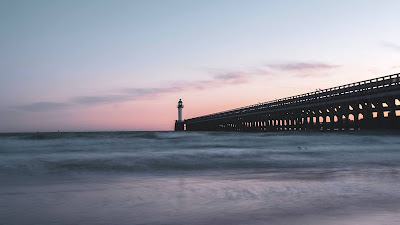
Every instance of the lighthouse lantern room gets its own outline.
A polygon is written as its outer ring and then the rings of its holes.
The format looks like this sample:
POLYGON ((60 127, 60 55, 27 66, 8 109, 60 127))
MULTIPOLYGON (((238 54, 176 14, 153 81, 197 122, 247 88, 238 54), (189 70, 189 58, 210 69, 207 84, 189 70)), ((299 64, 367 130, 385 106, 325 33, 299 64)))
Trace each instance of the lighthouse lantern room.
POLYGON ((182 102, 181 98, 178 103, 178 120, 179 122, 183 122, 182 117, 182 108, 184 107, 182 103, 182 102))

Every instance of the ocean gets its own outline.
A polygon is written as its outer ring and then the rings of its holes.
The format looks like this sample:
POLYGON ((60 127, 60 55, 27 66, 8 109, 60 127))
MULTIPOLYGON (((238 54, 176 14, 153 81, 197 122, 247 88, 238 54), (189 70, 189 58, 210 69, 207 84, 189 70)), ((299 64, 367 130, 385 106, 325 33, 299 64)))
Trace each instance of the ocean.
POLYGON ((108 132, 34 133, 0 134, 0 225, 94 224, 273 224, 318 225, 373 224, 400 225, 400 134, 393 132, 375 132, 349 131, 345 132, 286 132, 264 133, 194 132, 108 132))

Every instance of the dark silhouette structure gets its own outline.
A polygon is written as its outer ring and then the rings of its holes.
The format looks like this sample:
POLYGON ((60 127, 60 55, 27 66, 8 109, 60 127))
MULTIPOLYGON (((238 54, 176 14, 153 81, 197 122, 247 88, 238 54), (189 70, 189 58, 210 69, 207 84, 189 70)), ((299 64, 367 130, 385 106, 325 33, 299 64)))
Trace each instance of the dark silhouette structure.
POLYGON ((386 76, 326 89, 249 106, 189 119, 184 121, 187 131, 256 131, 260 132, 265 131, 302 130, 337 130, 382 129, 400 129, 400 74, 386 76))

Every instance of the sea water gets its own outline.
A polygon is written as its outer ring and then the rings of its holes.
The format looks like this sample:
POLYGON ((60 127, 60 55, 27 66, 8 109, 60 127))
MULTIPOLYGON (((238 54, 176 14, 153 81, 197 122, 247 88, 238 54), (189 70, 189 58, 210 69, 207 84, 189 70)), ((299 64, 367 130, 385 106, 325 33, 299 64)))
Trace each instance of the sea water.
POLYGON ((290 224, 303 225, 377 224, 400 225, 400 133, 351 131, 347 132, 316 133, 308 132, 248 133, 202 132, 101 132, 0 134, 0 224, 9 225, 36 224, 40 225, 55 224, 236 224, 290 224))

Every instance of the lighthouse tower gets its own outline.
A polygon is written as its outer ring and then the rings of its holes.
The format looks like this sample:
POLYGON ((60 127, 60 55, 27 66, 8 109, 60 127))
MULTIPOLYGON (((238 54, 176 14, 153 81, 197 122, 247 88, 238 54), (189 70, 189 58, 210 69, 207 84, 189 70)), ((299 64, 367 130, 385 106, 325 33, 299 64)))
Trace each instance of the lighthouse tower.
POLYGON ((182 111, 183 107, 184 107, 181 99, 179 99, 178 106, 177 105, 178 111, 178 120, 176 120, 175 125, 175 131, 183 131, 184 129, 184 123, 182 117, 182 111))

